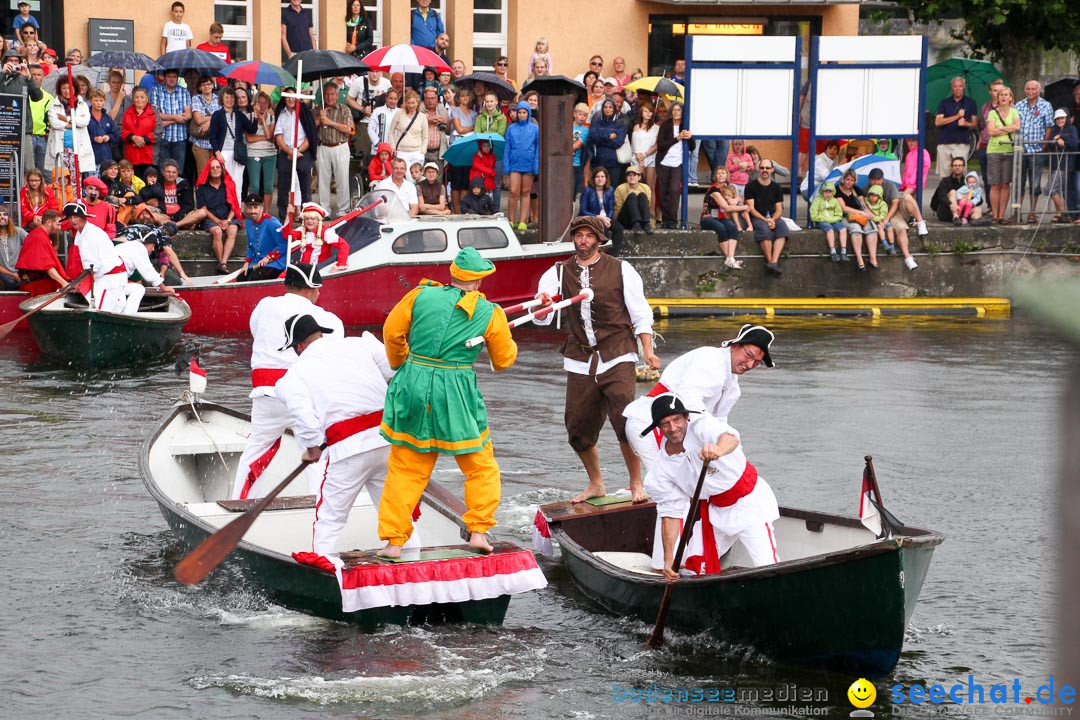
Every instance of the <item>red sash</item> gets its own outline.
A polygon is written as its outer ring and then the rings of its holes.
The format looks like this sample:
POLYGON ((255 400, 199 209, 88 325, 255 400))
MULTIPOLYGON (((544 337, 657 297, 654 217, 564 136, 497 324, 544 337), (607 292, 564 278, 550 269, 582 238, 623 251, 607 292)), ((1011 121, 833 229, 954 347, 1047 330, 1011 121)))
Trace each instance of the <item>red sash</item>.
POLYGON ((274 386, 279 379, 285 375, 288 369, 280 369, 258 368, 252 370, 252 384, 253 388, 270 386, 274 386))
POLYGON ((658 382, 647 394, 646 397, 655 397, 662 394, 669 392, 669 389, 661 383, 658 382))
POLYGON ((700 501, 699 514, 704 552, 704 557, 688 558, 684 565, 699 574, 721 574, 720 558, 709 516, 709 504, 721 507, 730 507, 754 490, 758 476, 756 469, 751 463, 747 462, 743 473, 733 487, 723 492, 700 501))
POLYGON ((106 276, 114 274, 125 273, 127 272, 126 267, 122 261, 118 266, 115 267, 111 270, 104 274, 106 276))
POLYGON ((374 412, 340 421, 329 426, 326 431, 327 445, 331 446, 363 431, 379 426, 382 420, 383 414, 382 409, 374 412))

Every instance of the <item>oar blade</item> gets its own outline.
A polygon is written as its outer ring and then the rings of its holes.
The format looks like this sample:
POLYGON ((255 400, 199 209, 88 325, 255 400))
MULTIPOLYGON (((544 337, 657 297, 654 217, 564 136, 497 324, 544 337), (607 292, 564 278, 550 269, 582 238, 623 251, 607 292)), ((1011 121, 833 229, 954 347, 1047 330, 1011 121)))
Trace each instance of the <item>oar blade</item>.
POLYGON ((257 516, 249 511, 231 522, 205 540, 183 559, 174 569, 174 577, 182 583, 189 586, 197 584, 206 578, 233 550, 253 523, 257 516))

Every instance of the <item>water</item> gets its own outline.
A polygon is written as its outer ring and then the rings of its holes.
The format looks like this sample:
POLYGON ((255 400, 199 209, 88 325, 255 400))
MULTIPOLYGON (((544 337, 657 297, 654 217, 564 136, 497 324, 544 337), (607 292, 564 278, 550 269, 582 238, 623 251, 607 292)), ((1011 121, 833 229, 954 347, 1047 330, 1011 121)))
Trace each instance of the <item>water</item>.
MULTIPOLYGON (((503 627, 388 628, 372 633, 290 611, 269 602, 227 567, 196 588, 182 587, 170 575, 182 552, 137 475, 140 443, 183 389, 168 365, 114 374, 81 375, 39 362, 27 334, 15 334, 0 346, 0 426, 6 449, 0 481, 0 540, 5 548, 0 663, 6 717, 287 718, 329 717, 564 718, 650 717, 739 707, 613 702, 613 687, 733 687, 760 691, 790 686, 825 689, 829 700, 813 704, 836 718, 852 710, 843 695, 853 678, 774 667, 749 651, 669 630, 663 650, 645 649, 650 625, 604 613, 584 598, 558 564, 541 561, 551 586, 514 599, 503 627)), ((892 684, 965 682, 969 672, 985 686, 1018 678, 1031 689, 1047 680, 1052 664, 1054 583, 1054 496, 1063 372, 1072 350, 1022 322, 803 320, 776 323, 775 370, 757 369, 742 379, 743 396, 730 419, 742 434, 748 454, 784 505, 855 514, 863 454, 873 454, 886 505, 903 521, 945 532, 910 625, 904 655, 891 676, 877 679, 879 715, 892 684)), ((585 485, 577 459, 565 443, 562 425, 563 381, 552 332, 522 332, 519 364, 506 374, 480 373, 505 481, 497 535, 528 545, 535 504, 565 498, 585 485)), ((213 400, 245 408, 248 344, 241 338, 202 338, 213 400)), ((697 320, 660 323, 664 360, 732 333, 736 322, 697 320)), ((618 486, 619 455, 607 428, 599 451, 612 489, 618 486)), ((440 461, 436 477, 460 493, 461 482, 453 463, 440 461)), ((742 702, 742 709, 778 709, 790 702, 742 702)))

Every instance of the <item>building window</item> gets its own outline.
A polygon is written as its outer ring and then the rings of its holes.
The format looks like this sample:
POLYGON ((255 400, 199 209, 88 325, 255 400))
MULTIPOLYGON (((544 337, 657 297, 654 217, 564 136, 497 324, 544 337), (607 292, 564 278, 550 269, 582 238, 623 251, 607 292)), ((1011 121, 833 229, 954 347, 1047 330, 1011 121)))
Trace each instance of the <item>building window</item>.
POLYGON ((382 8, 383 0, 369 0, 364 4, 364 8, 367 14, 368 21, 372 28, 374 47, 378 48, 382 46, 382 25, 383 15, 382 8))
MULTIPOLYGON (((328 49, 321 46, 318 32, 319 22, 318 3, 308 0, 301 2, 301 7, 310 11, 312 16, 312 26, 315 34, 316 48, 321 49, 328 49)), ((280 3, 282 9, 287 8, 290 4, 288 1, 280 3)), ((221 0, 215 0, 215 4, 219 4, 221 0)), ((342 14, 340 22, 344 22, 342 14)), ((278 44, 280 47, 280 40, 278 44)))
POLYGON ((253 19, 251 9, 251 0, 216 0, 214 7, 214 19, 224 27, 223 43, 228 47, 234 62, 240 62, 252 59, 251 47, 253 19))
POLYGON ((493 71, 497 57, 506 54, 507 16, 507 0, 474 0, 474 40, 472 71, 493 71))

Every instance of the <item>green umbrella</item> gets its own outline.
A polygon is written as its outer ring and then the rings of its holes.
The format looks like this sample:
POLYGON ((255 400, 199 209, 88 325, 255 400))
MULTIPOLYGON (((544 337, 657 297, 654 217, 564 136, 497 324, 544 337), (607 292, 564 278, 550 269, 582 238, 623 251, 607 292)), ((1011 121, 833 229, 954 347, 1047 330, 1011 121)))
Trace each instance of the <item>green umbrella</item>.
POLYGON ((1004 76, 991 62, 962 58, 951 58, 927 67, 926 80, 925 111, 935 115, 942 100, 952 95, 951 82, 954 77, 964 77, 966 84, 965 94, 976 102, 976 107, 980 107, 989 100, 989 85, 994 80, 1004 76))

